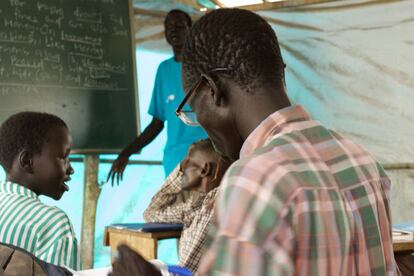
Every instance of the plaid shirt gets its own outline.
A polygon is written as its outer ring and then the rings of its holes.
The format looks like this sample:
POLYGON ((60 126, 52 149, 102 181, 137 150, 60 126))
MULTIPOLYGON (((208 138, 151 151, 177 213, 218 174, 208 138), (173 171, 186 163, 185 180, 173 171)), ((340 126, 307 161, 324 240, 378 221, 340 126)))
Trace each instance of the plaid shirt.
POLYGON ((144 221, 156 223, 160 222, 175 223, 183 223, 183 229, 179 243, 179 265, 189 268, 193 271, 197 271, 200 259, 205 250, 205 243, 207 235, 207 227, 212 219, 214 209, 213 206, 216 199, 218 187, 205 194, 185 193, 181 188, 182 178, 182 174, 179 170, 179 164, 169 176, 161 188, 153 198, 150 204, 144 213, 144 221))
POLYGON ((389 202, 390 182, 381 166, 362 148, 350 140, 321 126, 319 122, 310 119, 302 107, 294 106, 273 113, 252 132, 243 145, 239 160, 230 167, 222 182, 216 210, 217 228, 212 242, 200 265, 199 271, 201 275, 375 275, 393 275, 398 274, 394 259, 391 237, 391 227, 389 202))

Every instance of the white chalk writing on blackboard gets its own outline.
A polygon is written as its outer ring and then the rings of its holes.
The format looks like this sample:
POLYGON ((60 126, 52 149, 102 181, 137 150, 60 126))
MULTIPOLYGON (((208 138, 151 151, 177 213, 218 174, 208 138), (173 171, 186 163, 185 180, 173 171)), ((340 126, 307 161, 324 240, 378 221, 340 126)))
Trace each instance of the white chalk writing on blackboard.
MULTIPOLYGON (((108 59, 111 55, 111 49, 105 48, 103 39, 109 36, 128 38, 129 26, 122 15, 115 13, 107 14, 105 20, 103 12, 95 8, 87 8, 83 6, 66 8, 51 0, 40 0, 36 1, 22 0, 9 0, 0 4, 0 11, 5 7, 12 10, 0 19, 0 56, 2 63, 0 70, 0 85, 16 84, 20 82, 24 85, 48 85, 102 89, 126 89, 121 77, 127 73, 126 61, 121 62, 108 59)), ((115 5, 114 0, 87 0, 86 2, 101 3, 101 5, 115 5)))

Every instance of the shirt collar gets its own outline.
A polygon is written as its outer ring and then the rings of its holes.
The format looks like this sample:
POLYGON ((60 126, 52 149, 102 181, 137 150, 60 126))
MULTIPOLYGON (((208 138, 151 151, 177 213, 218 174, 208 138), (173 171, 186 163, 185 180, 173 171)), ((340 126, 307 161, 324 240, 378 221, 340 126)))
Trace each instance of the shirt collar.
POLYGON ((38 195, 36 195, 36 193, 29 189, 23 186, 12 182, 6 181, 1 181, 0 184, 0 193, 5 193, 18 195, 35 199, 37 200, 38 199, 38 195))
POLYGON ((295 105, 284 108, 277 111, 268 116, 265 120, 260 123, 247 138, 243 144, 240 154, 241 158, 245 156, 250 155, 258 148, 266 144, 267 141, 282 131, 283 127, 288 124, 293 122, 310 120, 309 114, 305 111, 303 107, 299 105, 295 105))

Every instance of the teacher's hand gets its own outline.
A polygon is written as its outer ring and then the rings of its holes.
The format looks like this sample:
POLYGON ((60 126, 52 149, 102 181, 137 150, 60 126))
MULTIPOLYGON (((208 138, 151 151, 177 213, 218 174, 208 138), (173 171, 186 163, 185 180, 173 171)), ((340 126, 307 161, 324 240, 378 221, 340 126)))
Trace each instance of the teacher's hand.
POLYGON ((107 181, 111 180, 111 184, 113 187, 114 183, 114 182, 116 178, 116 183, 118 186, 121 179, 121 182, 123 178, 123 174, 128 163, 129 157, 129 156, 122 153, 121 153, 113 163, 111 169, 109 173, 106 181, 107 181))

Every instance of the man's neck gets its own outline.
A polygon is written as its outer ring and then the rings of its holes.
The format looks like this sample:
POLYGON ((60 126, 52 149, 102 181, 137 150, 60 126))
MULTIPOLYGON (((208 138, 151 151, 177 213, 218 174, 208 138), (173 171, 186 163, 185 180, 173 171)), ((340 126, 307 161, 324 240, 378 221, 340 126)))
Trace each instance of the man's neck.
POLYGON ((178 47, 173 47, 174 56, 174 60, 177 62, 181 62, 182 60, 182 46, 176 46, 178 47))
POLYGON ((239 124, 238 127, 241 137, 245 141, 250 134, 268 117, 275 112, 291 105, 287 97, 281 97, 273 96, 274 94, 268 92, 256 91, 251 95, 245 95, 245 100, 242 104, 238 109, 240 110, 237 115, 239 124), (249 97, 255 97, 254 100, 247 98, 249 97), (254 105, 250 104, 254 101, 254 105), (245 112, 245 110, 249 110, 249 112, 245 112), (272 96, 266 96, 271 94, 272 96))

